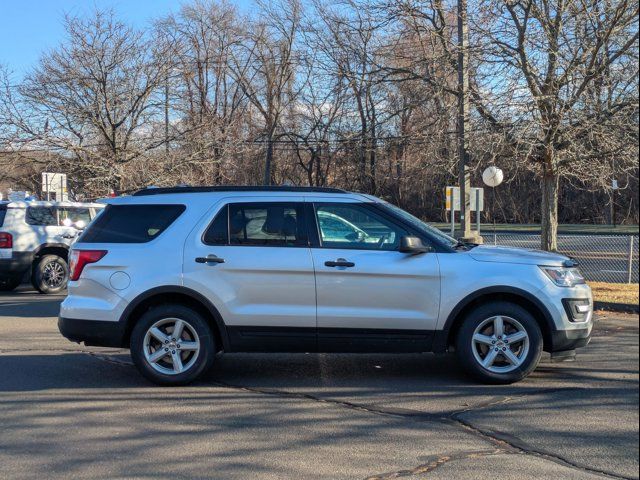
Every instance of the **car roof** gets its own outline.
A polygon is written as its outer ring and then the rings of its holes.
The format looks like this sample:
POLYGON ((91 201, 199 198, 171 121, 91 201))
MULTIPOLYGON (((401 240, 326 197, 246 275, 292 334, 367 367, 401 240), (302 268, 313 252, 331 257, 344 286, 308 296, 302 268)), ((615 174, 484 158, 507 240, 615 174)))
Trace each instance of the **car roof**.
POLYGON ((225 192, 257 192, 264 193, 273 192, 280 193, 284 192, 307 193, 330 193, 343 194, 350 193, 341 189, 325 187, 306 187, 284 186, 198 186, 194 187, 190 186, 178 186, 174 187, 151 187, 140 190, 134 193, 133 196, 143 196, 167 194, 182 193, 202 193, 225 192))
POLYGON ((254 196, 267 197, 273 196, 282 197, 291 197, 302 196, 310 198, 319 197, 325 198, 330 197, 343 200, 380 201, 374 197, 358 193, 354 193, 339 189, 320 187, 263 186, 218 186, 196 187, 181 187, 162 188, 152 187, 134 193, 133 195, 102 199, 107 204, 124 205, 129 204, 172 203, 183 203, 191 200, 195 202, 202 201, 209 201, 213 199, 254 196))
POLYGON ((48 207, 81 207, 88 208, 92 207, 97 208, 104 208, 104 204, 93 203, 73 202, 63 201, 65 202, 47 201, 5 201, 0 203, 0 205, 5 206, 9 208, 22 208, 43 206, 48 207))

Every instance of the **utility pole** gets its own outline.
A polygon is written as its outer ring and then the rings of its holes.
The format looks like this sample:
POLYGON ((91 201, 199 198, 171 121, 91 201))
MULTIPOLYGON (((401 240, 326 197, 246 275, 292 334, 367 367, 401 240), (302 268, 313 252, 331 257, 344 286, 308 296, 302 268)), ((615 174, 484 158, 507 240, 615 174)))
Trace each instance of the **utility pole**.
POLYGON ((165 139, 165 152, 168 157, 169 151, 169 76, 168 71, 165 75, 165 103, 164 107, 165 123, 164 128, 165 126, 165 133, 164 131, 165 136, 164 141, 165 139))
POLYGON ((458 105, 457 128, 458 160, 461 211, 460 212, 460 221, 461 239, 476 242, 481 241, 478 232, 471 231, 471 184, 470 173, 468 165, 469 161, 468 144, 465 131, 469 121, 469 84, 468 51, 469 38, 468 33, 467 0, 458 0, 458 57, 457 61, 458 85, 458 105))

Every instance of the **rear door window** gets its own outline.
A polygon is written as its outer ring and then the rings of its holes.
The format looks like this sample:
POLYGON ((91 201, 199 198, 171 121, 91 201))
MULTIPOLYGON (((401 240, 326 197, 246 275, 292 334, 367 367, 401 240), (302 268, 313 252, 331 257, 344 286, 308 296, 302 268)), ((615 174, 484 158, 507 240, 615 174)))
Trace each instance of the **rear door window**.
POLYGON ((262 246, 307 246, 307 237, 303 214, 304 207, 302 203, 276 202, 261 202, 259 203, 242 203, 230 204, 220 211, 203 236, 203 243, 211 245, 220 245, 224 244, 235 245, 262 246))
POLYGON ((56 210, 53 206, 29 206, 26 210, 25 220, 27 224, 37 226, 57 226, 58 224, 56 210))
POLYGON ((187 208, 183 205, 108 205, 87 229, 78 242, 85 243, 145 243, 159 237, 187 208))
POLYGON ((0 227, 3 225, 7 210, 7 208, 6 206, 0 205, 0 227))

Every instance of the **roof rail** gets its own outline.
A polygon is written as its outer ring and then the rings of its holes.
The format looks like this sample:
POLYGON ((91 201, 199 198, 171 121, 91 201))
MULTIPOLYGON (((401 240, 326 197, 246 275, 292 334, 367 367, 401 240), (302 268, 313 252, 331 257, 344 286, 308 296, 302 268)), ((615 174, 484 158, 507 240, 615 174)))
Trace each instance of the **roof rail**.
POLYGON ((148 196, 165 194, 186 193, 228 192, 298 192, 302 193, 306 192, 311 193, 349 193, 344 190, 335 188, 323 187, 305 187, 283 186, 190 186, 179 186, 175 187, 160 187, 146 188, 135 192, 132 196, 148 196))

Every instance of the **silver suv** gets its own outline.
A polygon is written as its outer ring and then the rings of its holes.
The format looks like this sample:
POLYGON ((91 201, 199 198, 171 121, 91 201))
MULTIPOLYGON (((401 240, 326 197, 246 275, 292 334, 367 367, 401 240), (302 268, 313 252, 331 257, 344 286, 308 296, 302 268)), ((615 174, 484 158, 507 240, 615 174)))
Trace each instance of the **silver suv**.
POLYGON ((34 287, 42 293, 52 294, 59 293, 66 288, 69 270, 67 261, 69 248, 78 235, 104 207, 105 205, 90 203, 54 202, 0 202, 0 291, 9 291, 15 289, 22 281, 24 277, 28 275, 34 287))
POLYGON ((181 187, 149 189, 112 201, 72 248, 69 294, 60 307, 59 329, 67 339, 92 345, 129 348, 135 365, 145 377, 159 384, 185 384, 198 378, 211 366, 217 352, 455 352, 464 369, 483 382, 508 383, 521 380, 534 370, 544 349, 559 357, 569 357, 589 342, 592 326, 592 293, 572 260, 557 254, 528 250, 462 244, 391 204, 371 196, 327 188, 181 187))

